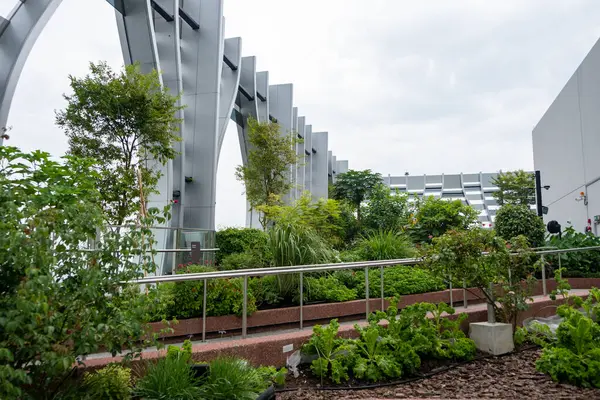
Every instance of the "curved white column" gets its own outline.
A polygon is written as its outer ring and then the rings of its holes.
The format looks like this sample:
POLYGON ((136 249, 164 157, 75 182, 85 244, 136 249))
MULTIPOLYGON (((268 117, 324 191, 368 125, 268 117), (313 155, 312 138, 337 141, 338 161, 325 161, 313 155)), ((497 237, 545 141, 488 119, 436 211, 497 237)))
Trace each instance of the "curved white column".
POLYGON ((224 44, 224 54, 236 68, 233 70, 227 66, 223 66, 222 70, 221 83, 219 102, 219 130, 217 155, 217 159, 219 158, 224 138, 238 92, 238 88, 240 84, 240 80, 242 59, 241 54, 242 40, 239 36, 235 38, 225 39, 224 44))
POLYGON ((186 185, 184 204, 184 227, 215 230, 215 222, 216 182, 219 120, 219 111, 222 69, 227 67, 223 65, 223 0, 197 0, 185 2, 183 7, 186 13, 200 25, 200 30, 182 29, 181 48, 183 75, 183 103, 188 107, 184 110, 185 126, 185 175, 193 178, 193 182, 186 185))
MULTIPOLYGON (((142 73, 148 73, 154 70, 161 71, 156 35, 154 29, 153 11, 149 0, 129 0, 123 2, 124 14, 115 11, 122 52, 126 64, 132 64, 138 61, 142 73)), ((171 203, 173 190, 173 163, 170 159, 166 164, 150 161, 148 166, 160 172, 161 176, 157 184, 157 192, 150 195, 147 203, 148 208, 156 207, 160 210, 171 203)), ((169 248, 174 246, 173 233, 163 229, 153 230, 157 248, 169 248)), ((159 254, 155 257, 155 261, 159 267, 159 273, 170 267, 171 257, 164 257, 164 254, 159 254)), ((163 74, 159 74, 160 84, 164 86, 163 74)), ((169 227, 170 221, 161 225, 169 227)), ((163 26, 162 29, 173 29, 163 26)), ((162 22, 158 21, 159 27, 162 22)))
MULTIPOLYGON (((19 0, 11 0, 15 2, 15 7, 11 12, 6 20, 0 18, 0 56, 0 128, 6 126, 12 100, 19 78, 29 54, 41 32, 62 1, 63 0, 40 0, 23 2, 19 0)), ((2 136, 0 137, 0 146, 3 142, 2 136)))

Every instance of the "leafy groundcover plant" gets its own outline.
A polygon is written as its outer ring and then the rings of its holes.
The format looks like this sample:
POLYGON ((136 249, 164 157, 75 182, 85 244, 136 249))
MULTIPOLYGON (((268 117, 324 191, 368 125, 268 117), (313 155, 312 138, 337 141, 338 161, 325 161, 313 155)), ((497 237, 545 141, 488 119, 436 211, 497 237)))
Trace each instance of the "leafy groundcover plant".
POLYGON ((311 371, 322 379, 327 378, 338 384, 352 376, 357 379, 375 382, 412 375, 420 366, 423 359, 469 360, 473 358, 476 350, 474 342, 466 337, 460 329, 460 324, 467 315, 462 315, 454 320, 443 318, 441 313, 454 314, 454 309, 443 303, 436 305, 428 303, 419 303, 405 308, 398 316, 397 300, 392 299, 392 304, 385 313, 380 311, 370 315, 368 327, 354 326, 359 335, 358 339, 343 339, 338 336, 339 325, 337 320, 332 320, 328 326, 315 326, 311 338, 302 348, 303 353, 316 356, 311 365, 311 371))
POLYGON ((590 291, 588 298, 584 301, 577 297, 572 300, 573 305, 561 305, 556 313, 564 319, 557 329, 555 339, 539 343, 544 345, 543 351, 536 363, 536 368, 541 372, 549 374, 554 381, 569 383, 579 386, 600 388, 600 325, 597 318, 600 314, 600 290, 595 288, 590 291))

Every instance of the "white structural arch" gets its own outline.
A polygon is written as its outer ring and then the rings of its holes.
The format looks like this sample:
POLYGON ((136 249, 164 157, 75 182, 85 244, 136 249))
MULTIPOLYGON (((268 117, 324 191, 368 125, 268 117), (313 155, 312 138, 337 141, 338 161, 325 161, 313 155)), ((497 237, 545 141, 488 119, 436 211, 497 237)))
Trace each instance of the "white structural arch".
MULTIPOLYGON (((343 163, 347 170, 347 161, 339 161, 328 155, 327 132, 312 133, 312 127, 293 105, 293 84, 270 85, 268 72, 256 71, 256 57, 242 57, 242 38, 224 38, 223 0, 107 0, 116 10, 117 25, 125 64, 139 62, 144 73, 155 69, 161 71, 161 83, 173 93, 182 95, 181 102, 183 106, 181 130, 182 142, 177 144, 180 156, 166 165, 156 165, 164 173, 159 185, 159 194, 150 199, 150 206, 162 207, 173 202, 175 195, 178 201, 173 207, 173 216, 169 224, 174 227, 215 230, 216 176, 219 155, 229 120, 233 119, 237 125, 243 163, 247 163, 248 145, 246 123, 249 116, 261 121, 278 121, 283 133, 297 135, 304 140, 296 149, 301 158, 297 166, 290 170, 290 179, 296 185, 288 197, 289 201, 295 199, 305 190, 310 190, 315 198, 327 198, 327 184, 334 179, 338 164, 343 163)), ((0 17, 0 127, 6 126, 11 103, 22 69, 36 40, 62 0, 13 0, 17 3, 6 19, 0 17)), ((156 235, 160 246, 167 246, 171 239, 166 235, 156 235)), ((247 226, 256 226, 256 216, 248 212, 247 226)))

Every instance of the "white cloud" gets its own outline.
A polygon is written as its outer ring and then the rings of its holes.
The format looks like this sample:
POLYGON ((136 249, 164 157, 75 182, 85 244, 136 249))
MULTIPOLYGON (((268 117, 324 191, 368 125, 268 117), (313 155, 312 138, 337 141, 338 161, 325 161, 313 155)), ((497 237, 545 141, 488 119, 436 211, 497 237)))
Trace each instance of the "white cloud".
MULTIPOLYGON (((348 159, 352 169, 370 168, 383 174, 472 172, 532 168, 531 130, 600 35, 600 10, 594 0, 532 0, 528 1, 432 0, 415 1, 381 0, 225 0, 226 34, 243 37, 243 55, 256 55, 259 69, 269 70, 272 83, 294 82, 295 103, 315 131, 328 130, 330 146, 339 159, 348 159)), ((117 68, 122 62, 112 8, 102 0, 65 0, 33 49, 17 90, 8 124, 14 127, 10 143, 27 149, 40 148, 58 154, 66 149, 65 137, 53 124, 53 112, 64 105, 61 95, 68 87, 68 74, 84 75, 89 61, 106 60, 117 68)), ((233 177, 234 166, 241 162, 235 126, 231 122, 225 141, 218 174, 217 225, 244 225, 244 189, 233 177)), ((9 13, 0 8, 0 16, 9 13)))

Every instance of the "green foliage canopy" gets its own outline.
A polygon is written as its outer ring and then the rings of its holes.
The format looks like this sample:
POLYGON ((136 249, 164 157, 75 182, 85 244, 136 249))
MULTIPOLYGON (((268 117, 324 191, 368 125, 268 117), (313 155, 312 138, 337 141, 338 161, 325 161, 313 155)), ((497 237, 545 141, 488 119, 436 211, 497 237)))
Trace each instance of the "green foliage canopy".
POLYGON ((382 181, 381 174, 373 172, 367 169, 362 171, 352 170, 337 176, 333 189, 334 199, 346 201, 353 206, 357 213, 357 219, 361 221, 361 212, 360 207, 361 203, 369 197, 373 191, 382 181))
MULTIPOLYGON (((251 118, 248 121, 248 140, 250 147, 247 164, 236 167, 236 178, 245 183, 246 197, 252 209, 256 209, 260 206, 273 206, 281 204, 281 199, 292 187, 289 179, 289 168, 298 161, 295 148, 298 140, 296 136, 281 132, 280 126, 276 123, 268 122, 259 122, 251 118)), ((263 212, 259 218, 262 226, 266 228, 268 221, 263 212)))
POLYGON ((497 177, 492 179, 492 183, 500 189, 492 194, 500 206, 507 204, 522 205, 528 205, 535 204, 535 174, 521 170, 513 171, 499 173, 497 177))
POLYGON ((179 98, 171 95, 161 87, 158 73, 154 71, 148 74, 141 73, 139 64, 126 66, 122 73, 116 74, 106 63, 92 64, 90 66, 91 74, 83 78, 69 77, 73 94, 64 96, 68 103, 66 109, 57 113, 56 119, 57 125, 65 130, 69 143, 69 154, 97 160, 93 168, 99 173, 95 178, 101 201, 109 223, 120 225, 128 221, 140 208, 140 187, 137 174, 139 170, 143 184, 144 198, 154 191, 161 174, 154 167, 176 157, 174 146, 180 139, 177 133, 180 120, 176 116, 182 109, 178 104, 179 98))
POLYGON ((477 222, 478 212, 468 205, 463 204, 460 200, 449 201, 445 199, 436 198, 430 196, 419 200, 416 204, 416 211, 414 223, 410 229, 410 233, 416 242, 429 242, 432 238, 440 236, 450 230, 466 230, 477 222))
POLYGON ((156 266, 151 260, 150 244, 151 231, 142 227, 153 223, 157 210, 150 209, 150 216, 142 220, 143 226, 120 234, 101 229, 104 217, 95 180, 99 176, 90 161, 68 156, 60 162, 52 161, 49 154, 38 151, 23 153, 14 147, 0 147, 0 243, 0 338, 0 398, 31 397, 43 399, 55 396, 78 357, 99 351, 103 348, 114 355, 128 348, 133 356, 140 351, 146 331, 145 318, 147 313, 138 286, 123 289, 123 282, 142 277, 145 271, 155 271, 156 266), (97 238, 97 252, 81 252, 82 243, 97 238), (96 236, 96 227, 100 227, 100 238, 96 236))
POLYGON ((495 222, 495 229, 499 236, 506 240, 510 240, 515 237, 521 235, 526 237, 531 247, 540 247, 544 245, 545 239, 545 226, 542 219, 526 205, 514 204, 506 204, 497 211, 495 222))
POLYGON ((395 192, 391 192, 387 186, 383 184, 378 184, 371 192, 368 201, 361 206, 362 224, 364 229, 376 231, 379 230, 400 230, 406 226, 409 222, 410 208, 408 202, 408 195, 395 192))

